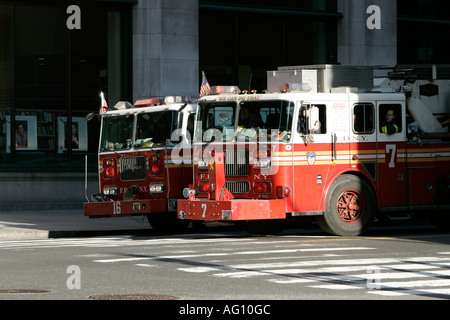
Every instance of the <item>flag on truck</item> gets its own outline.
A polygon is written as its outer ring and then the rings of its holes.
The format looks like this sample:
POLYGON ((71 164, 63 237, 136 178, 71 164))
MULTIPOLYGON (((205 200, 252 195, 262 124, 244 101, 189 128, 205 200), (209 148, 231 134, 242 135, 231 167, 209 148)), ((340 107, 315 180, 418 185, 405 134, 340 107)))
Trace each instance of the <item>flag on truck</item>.
POLYGON ((104 93, 102 92, 100 93, 101 101, 101 105, 99 113, 100 115, 106 113, 108 110, 108 106, 104 96, 104 93))
POLYGON ((202 81, 200 91, 200 96, 202 96, 208 94, 210 90, 210 86, 208 82, 204 72, 202 70, 202 81))

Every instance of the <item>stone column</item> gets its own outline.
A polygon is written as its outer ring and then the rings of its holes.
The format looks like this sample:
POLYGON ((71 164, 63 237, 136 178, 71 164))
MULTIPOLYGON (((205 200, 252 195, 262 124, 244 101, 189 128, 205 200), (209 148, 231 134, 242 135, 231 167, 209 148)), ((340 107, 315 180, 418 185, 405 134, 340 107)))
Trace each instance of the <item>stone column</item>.
POLYGON ((198 49, 198 0, 140 0, 133 8, 133 94, 134 100, 171 95, 198 96, 199 92, 198 49))
POLYGON ((385 65, 397 65, 397 0, 338 0, 338 12, 342 13, 344 17, 338 22, 338 62, 344 65, 362 65, 366 66, 385 65), (380 10, 367 13, 369 6, 375 6, 380 10))

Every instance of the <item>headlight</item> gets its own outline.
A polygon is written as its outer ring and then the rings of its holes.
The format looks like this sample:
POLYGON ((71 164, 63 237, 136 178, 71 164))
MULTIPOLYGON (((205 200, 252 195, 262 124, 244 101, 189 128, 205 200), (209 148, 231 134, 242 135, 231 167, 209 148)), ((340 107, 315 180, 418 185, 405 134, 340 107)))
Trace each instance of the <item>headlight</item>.
POLYGON ((105 186, 103 189, 103 194, 107 196, 117 196, 118 194, 118 187, 116 186, 105 186))
POLYGON ((183 190, 183 196, 188 199, 192 193, 195 197, 198 193, 198 190, 195 189, 185 188, 183 190))
POLYGON ((163 193, 164 191, 164 183, 151 183, 149 187, 150 191, 150 193, 155 194, 163 193))

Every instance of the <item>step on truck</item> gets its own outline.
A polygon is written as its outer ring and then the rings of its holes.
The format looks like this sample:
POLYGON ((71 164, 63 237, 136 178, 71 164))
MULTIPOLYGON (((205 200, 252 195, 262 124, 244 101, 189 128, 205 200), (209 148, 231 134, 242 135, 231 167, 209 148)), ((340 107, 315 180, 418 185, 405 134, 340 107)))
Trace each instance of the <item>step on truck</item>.
POLYGON ((133 105, 123 101, 117 103, 113 110, 109 110, 101 115, 101 128, 98 157, 98 167, 99 193, 91 195, 91 201, 84 203, 84 215, 91 218, 133 216, 137 215, 146 216, 152 228, 163 231, 175 231, 187 226, 185 222, 176 219, 176 200, 181 197, 184 186, 192 181, 191 142, 193 131, 196 105, 184 97, 167 96, 163 102, 159 99, 149 99, 139 100, 133 105))
MULTIPOLYGON (((178 201, 178 219, 183 220, 243 223, 251 233, 277 233, 285 227, 287 221, 313 216, 321 228, 329 234, 348 236, 360 235, 367 230, 376 216, 388 212, 420 212, 429 215, 437 225, 449 227, 450 203, 450 136, 448 132, 449 106, 449 95, 441 101, 446 101, 438 119, 423 102, 427 100, 423 95, 439 94, 439 88, 429 81, 421 86, 422 94, 416 94, 404 79, 398 83, 388 78, 376 91, 352 87, 333 87, 323 81, 327 77, 317 75, 328 70, 315 69, 316 75, 309 73, 314 67, 296 70, 280 70, 268 72, 268 89, 262 93, 242 91, 237 87, 223 86, 212 87, 209 94, 199 99, 193 146, 194 180, 184 191, 184 198, 178 201), (293 82, 300 76, 304 82, 293 82)), ((442 94, 448 93, 449 80, 441 89, 442 94)), ((355 76, 359 69, 353 69, 351 75, 355 76)), ((335 72, 335 83, 339 78, 335 72)))

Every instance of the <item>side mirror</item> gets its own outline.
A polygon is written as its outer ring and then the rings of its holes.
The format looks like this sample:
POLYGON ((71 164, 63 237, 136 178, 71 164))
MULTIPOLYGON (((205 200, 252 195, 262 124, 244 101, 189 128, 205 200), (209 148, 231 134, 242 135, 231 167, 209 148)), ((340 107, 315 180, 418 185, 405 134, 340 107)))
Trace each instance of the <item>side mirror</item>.
POLYGON ((97 114, 92 112, 93 113, 88 113, 85 117, 85 119, 87 122, 93 119, 97 114))
POLYGON ((314 139, 313 135, 309 134, 300 134, 301 138, 302 138, 305 145, 309 144, 314 143, 314 139))

